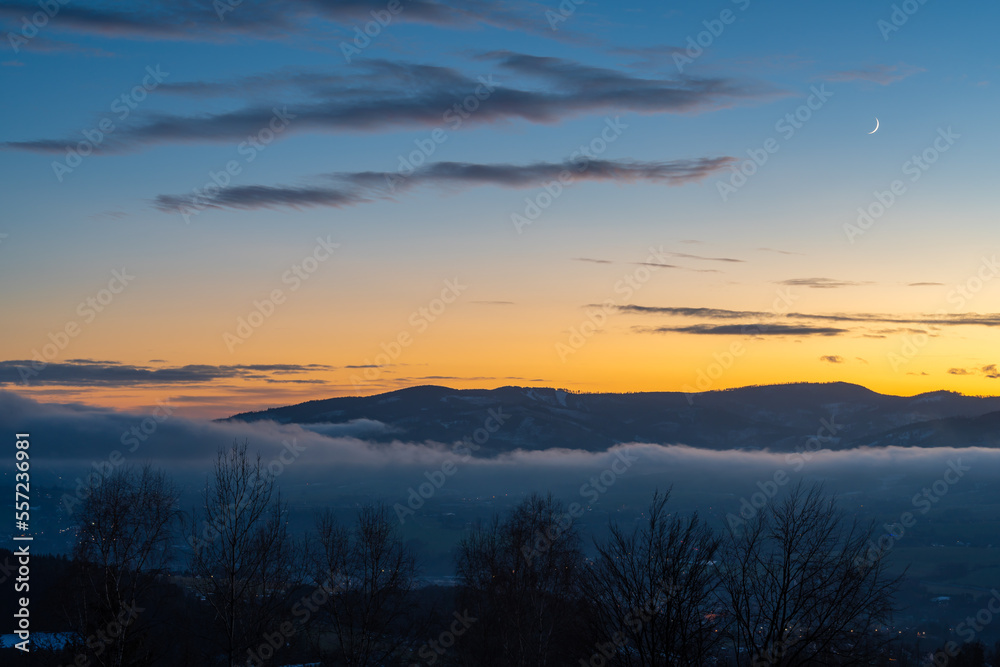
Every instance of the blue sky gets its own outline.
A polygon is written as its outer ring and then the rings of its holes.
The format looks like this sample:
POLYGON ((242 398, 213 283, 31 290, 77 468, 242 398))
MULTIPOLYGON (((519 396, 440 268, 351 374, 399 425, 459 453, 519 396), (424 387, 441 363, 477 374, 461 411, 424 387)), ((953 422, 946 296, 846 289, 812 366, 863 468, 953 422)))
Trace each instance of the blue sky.
MULTIPOLYGON (((810 314, 880 313, 909 317, 997 312, 1000 290, 988 280, 961 304, 948 296, 971 279, 996 246, 990 168, 997 147, 994 27, 1000 9, 991 4, 899 3, 579 3, 406 2, 360 53, 343 56, 356 31, 391 9, 386 2, 241 3, 219 17, 219 3, 53 3, 37 34, 23 27, 42 9, 34 2, 0 2, 5 51, 0 58, 5 95, 0 174, 5 187, 0 263, 7 317, 0 330, 0 378, 15 388, 18 369, 37 352, 52 367, 19 390, 126 406, 152 404, 151 393, 186 391, 218 409, 340 393, 367 393, 434 379, 460 386, 542 383, 582 390, 681 389, 732 341, 676 329, 712 322, 608 312, 595 335, 569 357, 558 351, 593 304, 620 297, 613 287, 656 247, 668 264, 619 306, 712 308, 744 313, 765 312, 783 286, 797 290, 796 310, 810 314), (352 371, 408 327, 407 317, 458 275, 471 287, 405 354, 364 387, 351 381, 352 371), (341 247, 267 322, 233 350, 223 338, 267 294, 284 287, 280 276, 327 236, 341 247), (144 381, 117 383, 90 374, 96 362, 135 369, 276 364, 302 365, 293 375, 181 380, 180 386, 144 381), (122 265, 138 275, 65 349, 49 356, 41 348, 122 265), (610 121, 622 128, 529 227, 511 223, 567 166, 578 146, 591 145, 610 121), (383 180, 439 126, 446 138, 390 198, 383 180), (896 179, 906 188, 872 227, 856 237, 844 231, 896 179), (71 172, 58 174, 52 166, 106 118, 115 126, 71 172), (721 185, 771 138, 778 148, 735 193, 721 194, 721 185), (475 93, 480 76, 496 85, 457 130, 444 121, 446 109, 475 93), (906 161, 930 149, 941 134, 956 137, 916 181, 904 172, 906 161), (292 118, 262 150, 247 151, 245 141, 266 127, 275 108, 292 118), (817 90, 828 96, 789 137, 777 128, 817 90), (240 170, 212 196, 197 195, 231 160, 240 170)), ((901 393, 937 388, 992 394, 993 322, 945 325, 924 317, 924 326, 847 329, 838 335, 757 336, 743 365, 718 379, 715 388, 752 382, 845 379, 901 393), (933 340, 900 367, 891 356, 919 331, 933 340)))

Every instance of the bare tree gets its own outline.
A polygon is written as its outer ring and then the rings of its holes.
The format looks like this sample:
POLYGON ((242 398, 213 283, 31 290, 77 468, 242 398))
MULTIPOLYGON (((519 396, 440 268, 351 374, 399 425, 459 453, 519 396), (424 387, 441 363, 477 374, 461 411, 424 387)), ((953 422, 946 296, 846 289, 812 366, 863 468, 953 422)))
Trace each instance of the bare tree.
POLYGON ((721 616, 714 607, 718 575, 714 561, 720 541, 696 515, 687 519, 671 516, 665 508, 670 494, 655 492, 643 525, 627 532, 618 525, 611 523, 609 539, 595 543, 598 554, 584 581, 584 589, 593 606, 596 625, 592 648, 602 664, 647 667, 686 666, 699 667, 705 665, 720 639, 721 616))
POLYGON ((189 567, 196 576, 196 586, 211 606, 219 632, 214 635, 230 666, 245 663, 247 653, 261 645, 267 632, 273 633, 286 616, 286 603, 292 584, 294 564, 293 549, 288 537, 285 513, 274 479, 263 466, 259 454, 254 461, 247 454, 247 444, 235 445, 218 453, 211 482, 205 487, 203 508, 196 514, 190 542, 193 550, 189 567))
POLYGON ((78 538, 74 553, 82 588, 76 618, 81 636, 86 637, 86 649, 91 659, 102 665, 151 665, 155 660, 147 641, 150 617, 143 615, 149 605, 146 597, 169 561, 171 533, 178 515, 177 507, 178 493, 165 474, 146 465, 139 470, 129 466, 116 469, 92 481, 77 516, 78 538))
POLYGON ((372 504, 359 509, 353 530, 340 524, 330 509, 317 518, 315 535, 308 538, 308 548, 310 571, 317 582, 328 580, 334 585, 334 593, 314 617, 320 624, 325 620, 336 635, 337 657, 349 667, 385 664, 395 655, 405 649, 413 640, 412 624, 414 605, 411 594, 416 568, 416 559, 403 543, 395 516, 384 504, 372 504))
POLYGON ((583 558, 579 533, 573 517, 560 502, 534 494, 521 502, 503 521, 497 517, 486 527, 478 529, 461 542, 457 561, 457 573, 461 584, 459 600, 476 621, 461 644, 465 664, 515 666, 560 664, 572 660, 572 652, 580 652, 581 639, 575 634, 581 597, 578 584, 583 558))
POLYGON ((849 521, 836 507, 835 500, 824 497, 821 486, 805 488, 798 484, 783 501, 766 506, 741 526, 731 524, 724 542, 721 592, 732 621, 732 640, 738 665, 765 664, 780 667, 807 665, 865 665, 882 649, 885 625, 889 622, 901 577, 893 578, 886 573, 886 553, 868 548, 872 527, 849 521))

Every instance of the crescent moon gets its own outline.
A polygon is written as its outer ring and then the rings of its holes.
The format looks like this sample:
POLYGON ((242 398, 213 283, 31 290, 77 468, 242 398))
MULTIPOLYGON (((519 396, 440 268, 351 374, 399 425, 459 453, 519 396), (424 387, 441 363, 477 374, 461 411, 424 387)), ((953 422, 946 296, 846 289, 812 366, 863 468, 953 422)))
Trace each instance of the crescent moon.
POLYGON ((867 134, 874 134, 879 128, 879 121, 877 117, 876 118, 876 128, 867 134))

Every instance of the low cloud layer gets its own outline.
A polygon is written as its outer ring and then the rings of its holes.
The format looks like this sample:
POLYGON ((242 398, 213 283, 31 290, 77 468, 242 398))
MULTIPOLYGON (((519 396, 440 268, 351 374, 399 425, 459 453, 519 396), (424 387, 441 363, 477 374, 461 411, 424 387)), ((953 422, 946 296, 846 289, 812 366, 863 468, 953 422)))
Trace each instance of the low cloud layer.
POLYGON ((1000 472, 1000 450, 980 448, 866 448, 837 451, 808 449, 809 434, 803 434, 803 448, 797 453, 739 450, 714 451, 688 447, 682 443, 622 444, 600 452, 565 450, 517 451, 490 458, 464 457, 454 443, 409 442, 405 432, 371 419, 303 426, 270 422, 210 422, 180 418, 162 410, 150 416, 72 404, 44 404, 0 390, 0 428, 7 432, 30 432, 33 443, 33 472, 40 485, 62 484, 103 464, 116 450, 128 464, 150 462, 164 467, 189 488, 199 489, 219 448, 246 441, 252 451, 259 452, 265 465, 275 464, 281 485, 295 486, 307 483, 327 493, 369 493, 395 500, 405 497, 407 488, 426 481, 425 474, 439 469, 449 460, 459 469, 449 484, 449 493, 519 493, 542 489, 574 493, 581 483, 625 457, 633 462, 628 470, 629 489, 677 486, 724 495, 773 477, 776 471, 828 482, 834 491, 878 490, 891 479, 916 493, 939 477, 952 460, 975 466, 976 481, 996 480, 1000 472), (392 431, 398 439, 386 444, 371 443, 364 438, 392 431), (285 463, 277 463, 285 451, 285 463))

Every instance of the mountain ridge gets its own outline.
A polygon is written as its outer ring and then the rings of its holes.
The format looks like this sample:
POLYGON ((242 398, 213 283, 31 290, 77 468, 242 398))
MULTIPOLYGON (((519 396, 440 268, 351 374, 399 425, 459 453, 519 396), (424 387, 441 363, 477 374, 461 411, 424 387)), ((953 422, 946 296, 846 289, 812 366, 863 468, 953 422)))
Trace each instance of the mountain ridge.
POLYGON ((383 442, 394 440, 449 443, 461 440, 486 427, 491 411, 498 411, 503 423, 490 432, 481 454, 489 456, 516 449, 561 448, 599 450, 624 442, 680 444, 712 449, 750 448, 792 452, 819 434, 823 447, 835 449, 892 444, 916 446, 1000 446, 993 424, 1000 425, 1000 397, 968 396, 949 391, 926 392, 909 397, 878 393, 865 387, 847 382, 757 385, 689 394, 682 392, 574 392, 559 388, 506 386, 490 389, 456 389, 439 385, 419 385, 368 396, 335 397, 235 415, 220 421, 271 421, 304 425, 341 424, 369 419, 386 425, 384 432, 368 434, 365 439, 383 442))

